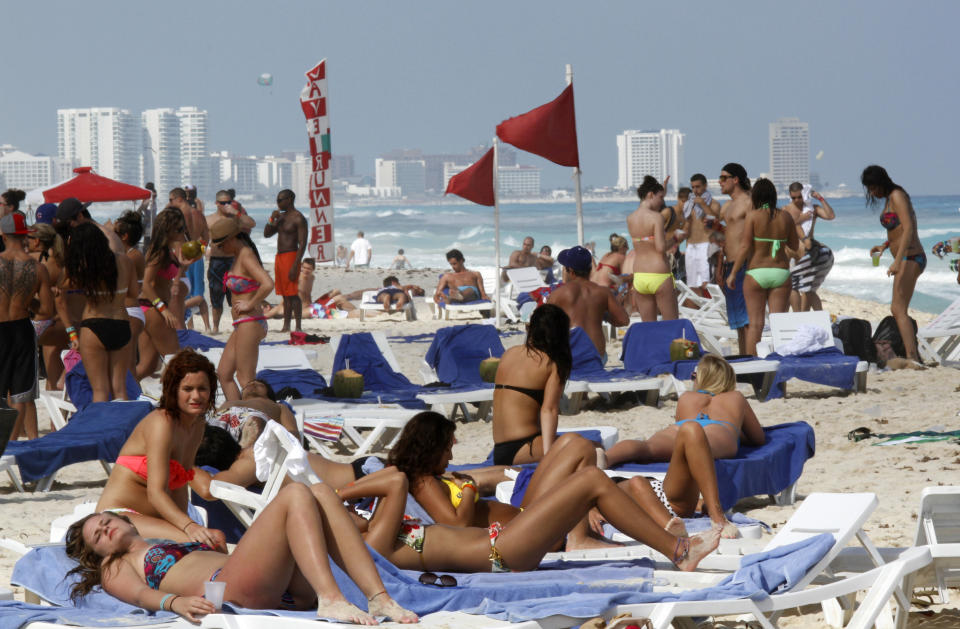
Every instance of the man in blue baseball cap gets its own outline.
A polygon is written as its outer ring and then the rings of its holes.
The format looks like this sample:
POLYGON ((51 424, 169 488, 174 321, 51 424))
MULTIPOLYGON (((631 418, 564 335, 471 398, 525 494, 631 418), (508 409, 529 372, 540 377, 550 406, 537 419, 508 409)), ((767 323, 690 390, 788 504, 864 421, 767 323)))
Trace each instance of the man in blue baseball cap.
POLYGON ((45 203, 40 205, 35 212, 35 218, 34 223, 36 224, 43 223, 52 225, 57 211, 57 205, 52 203, 45 203))
POLYGON ((557 260, 563 268, 563 284, 552 291, 547 303, 553 304, 562 308, 570 318, 571 327, 579 326, 584 330, 593 342, 602 360, 606 364, 605 339, 601 325, 605 319, 615 326, 623 326, 629 324, 629 317, 610 290, 589 280, 595 262, 590 251, 579 245, 559 252, 557 260))

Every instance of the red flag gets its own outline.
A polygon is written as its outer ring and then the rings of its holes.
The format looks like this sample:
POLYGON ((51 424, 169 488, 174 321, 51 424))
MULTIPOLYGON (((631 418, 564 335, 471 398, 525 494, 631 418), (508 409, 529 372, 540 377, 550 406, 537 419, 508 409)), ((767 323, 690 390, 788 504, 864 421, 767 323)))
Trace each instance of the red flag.
POLYGON ((493 179, 493 148, 491 148, 477 161, 466 169, 451 177, 446 188, 445 194, 452 193, 478 204, 488 206, 495 206, 493 179))
POLYGON ((521 149, 538 155, 563 166, 579 166, 573 88, 572 82, 555 100, 530 111, 502 122, 496 129, 497 136, 502 140, 521 149))

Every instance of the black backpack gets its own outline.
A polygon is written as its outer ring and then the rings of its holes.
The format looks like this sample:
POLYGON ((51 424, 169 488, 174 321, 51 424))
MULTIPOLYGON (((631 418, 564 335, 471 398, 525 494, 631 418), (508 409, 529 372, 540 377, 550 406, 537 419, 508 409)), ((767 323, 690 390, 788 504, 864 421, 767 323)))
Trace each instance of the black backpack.
POLYGON ((856 318, 851 318, 838 321, 835 336, 842 341, 844 355, 856 356, 861 360, 875 363, 877 359, 876 349, 872 335, 872 327, 869 321, 856 318))
MULTIPOLYGON (((906 357, 906 350, 895 319, 892 315, 887 315, 879 324, 872 338, 879 354, 881 346, 889 347, 889 351, 899 357, 906 357)), ((910 318, 914 333, 914 337, 916 337, 917 325, 916 321, 911 317, 910 318)), ((888 360, 889 356, 884 358, 888 360)))

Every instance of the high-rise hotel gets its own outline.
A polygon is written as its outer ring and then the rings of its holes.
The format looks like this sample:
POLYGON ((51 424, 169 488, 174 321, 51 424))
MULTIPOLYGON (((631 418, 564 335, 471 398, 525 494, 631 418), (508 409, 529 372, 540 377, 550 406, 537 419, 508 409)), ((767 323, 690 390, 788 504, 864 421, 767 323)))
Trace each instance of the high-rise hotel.
POLYGON ((142 140, 140 120, 127 109, 115 108, 86 108, 82 109, 61 109, 57 111, 58 123, 58 156, 77 165, 92 166, 96 172, 106 177, 133 184, 139 183, 142 140))
POLYGON ((796 118, 783 118, 769 124, 769 150, 770 176, 780 196, 786 196, 788 187, 792 182, 809 183, 810 177, 809 124, 796 118))
POLYGON ((674 194, 681 185, 683 166, 683 135, 678 129, 661 129, 657 131, 648 131, 626 130, 617 136, 618 166, 618 175, 617 188, 622 190, 637 189, 646 174, 652 176, 662 183, 669 174, 670 178, 668 192, 674 194))

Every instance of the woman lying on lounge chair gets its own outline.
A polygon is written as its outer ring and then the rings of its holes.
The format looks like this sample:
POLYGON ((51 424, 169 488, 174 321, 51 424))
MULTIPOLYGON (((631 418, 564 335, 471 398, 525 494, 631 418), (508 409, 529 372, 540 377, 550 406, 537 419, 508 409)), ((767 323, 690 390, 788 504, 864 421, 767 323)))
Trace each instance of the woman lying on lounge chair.
MULTIPOLYGON (((493 402, 493 436, 494 442, 493 461, 495 465, 510 465, 540 461, 551 448, 568 446, 573 435, 564 435, 557 439, 559 403, 572 363, 569 341, 570 319, 562 309, 552 304, 544 304, 533 311, 528 326, 527 337, 523 345, 510 348, 504 352, 497 369, 493 402)), ((596 465, 596 451, 583 452, 583 465, 596 465)))
POLYGON ((173 611, 192 622, 216 610, 202 595, 206 581, 226 582, 224 600, 247 608, 262 609, 282 608, 309 609, 316 606, 318 616, 365 625, 378 624, 374 617, 382 615, 403 623, 417 622, 417 615, 400 607, 387 593, 371 557, 342 504, 331 489, 321 484, 310 487, 295 482, 283 488, 246 532, 230 556, 201 543, 148 542, 126 516, 107 512, 95 513, 71 525, 66 536, 66 553, 81 564, 69 573, 81 576, 70 595, 77 601, 97 585, 116 598, 145 609, 173 611), (335 581, 328 562, 328 554, 352 578, 368 600, 368 614, 348 602, 335 581))
POLYGON ((372 474, 338 491, 341 498, 348 500, 374 496, 381 499, 370 521, 359 522, 367 543, 402 569, 472 572, 526 571, 536 569, 543 557, 595 506, 618 529, 669 557, 680 570, 693 571, 701 559, 719 545, 719 531, 714 529, 695 537, 677 536, 656 525, 639 505, 616 486, 604 472, 595 467, 581 469, 528 505, 505 526, 495 522, 486 528, 472 527, 463 528, 441 524, 425 525, 404 516, 408 484, 405 474, 391 467, 372 474))
POLYGON ((651 514, 658 523, 667 521, 674 515, 687 518, 696 511, 698 496, 703 495, 703 505, 716 526, 723 528, 725 536, 735 536, 733 527, 727 522, 719 502, 714 459, 736 456, 742 438, 747 445, 761 445, 766 441, 763 429, 745 398, 737 391, 735 374, 727 361, 716 355, 708 354, 701 359, 693 376, 697 391, 682 394, 677 403, 676 423, 656 433, 647 440, 622 440, 608 450, 606 456, 610 467, 627 462, 644 463, 669 460, 670 466, 662 483, 637 476, 628 482, 629 491, 651 514))
MULTIPOLYGON (((571 435, 559 442, 544 456, 531 480, 520 508, 496 501, 479 500, 481 489, 475 478, 485 480, 491 476, 506 480, 502 471, 506 467, 482 468, 465 473, 453 472, 449 475, 443 474, 452 458, 456 424, 436 412, 426 411, 417 414, 406 424, 388 458, 388 462, 406 475, 411 493, 417 501, 437 523, 455 526, 487 527, 495 522, 506 524, 515 518, 526 506, 585 466, 585 459, 594 455, 594 447, 590 442, 577 435, 571 435)), ((573 550, 600 547, 609 547, 609 543, 591 537, 586 518, 571 529, 566 538, 566 550, 573 550)), ((564 549, 561 539, 556 549, 564 549)))
POLYGON ((224 537, 221 531, 204 527, 191 519, 187 512, 187 482, 193 478, 192 470, 197 449, 204 432, 206 412, 212 410, 217 379, 215 369, 208 359, 189 348, 179 352, 168 364, 162 376, 162 393, 158 408, 141 420, 123 446, 97 505, 97 511, 109 510, 127 514, 138 530, 146 536, 185 542, 201 542, 215 548, 224 546, 224 537))

